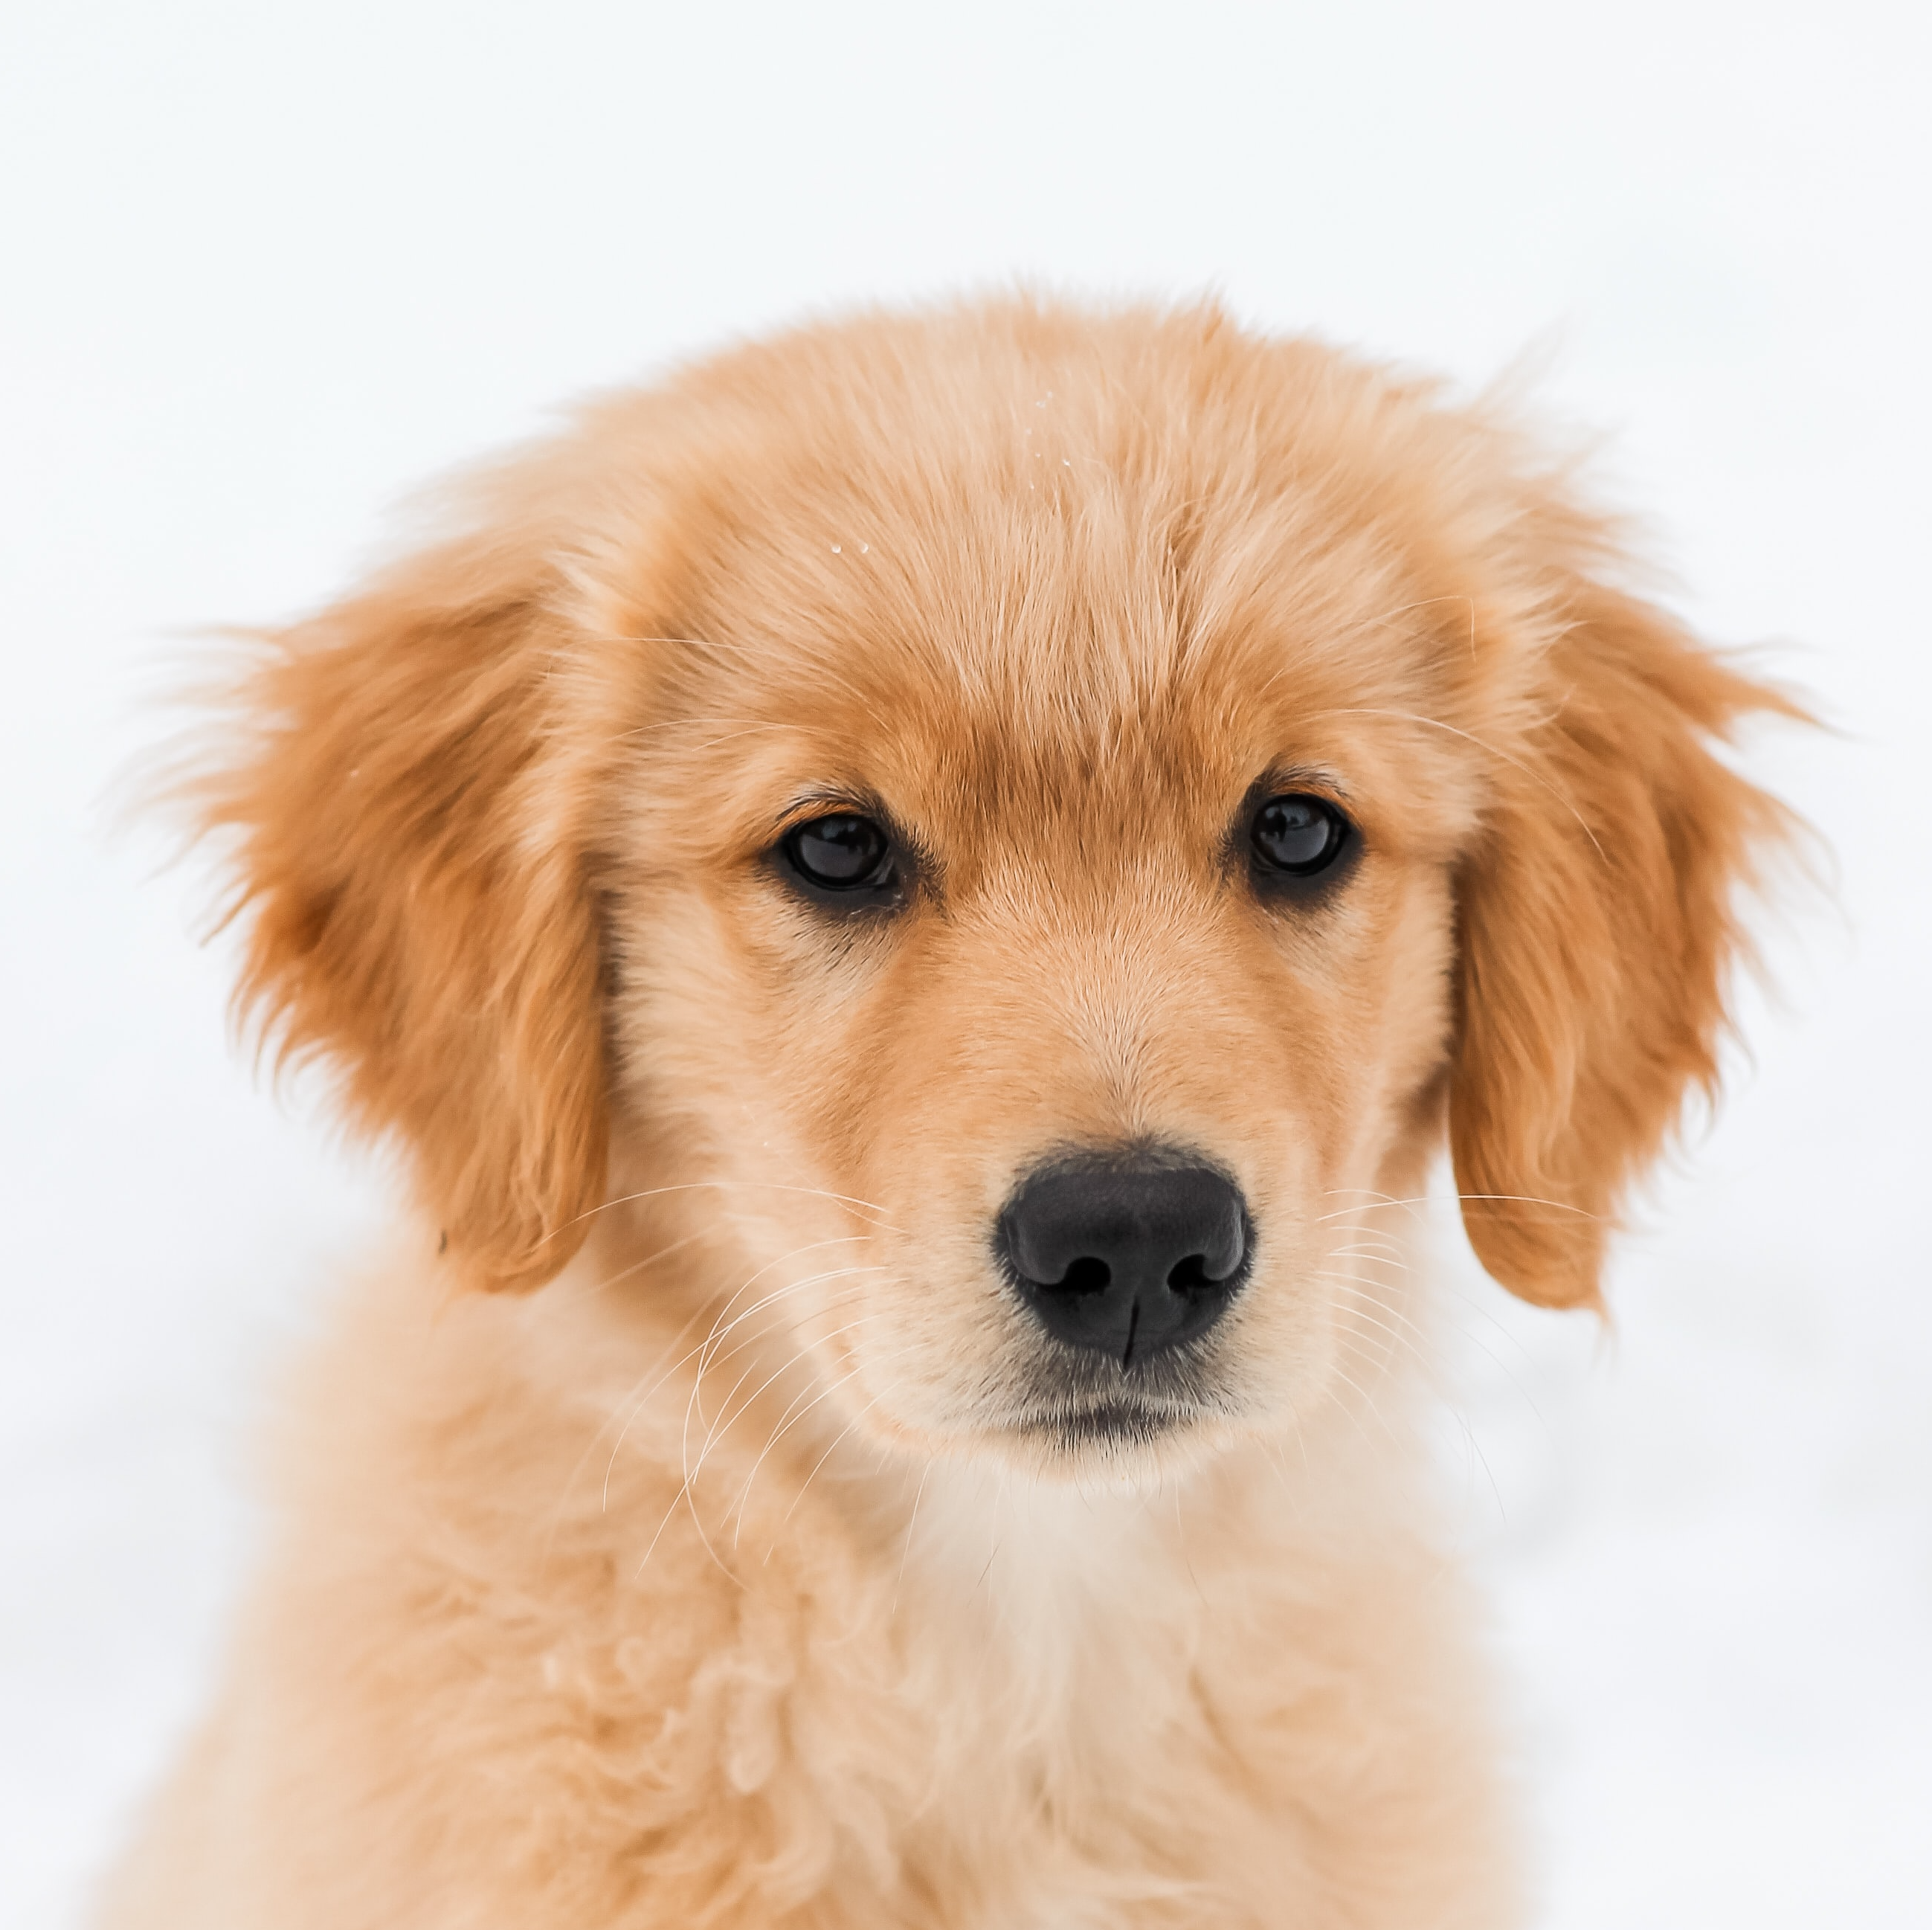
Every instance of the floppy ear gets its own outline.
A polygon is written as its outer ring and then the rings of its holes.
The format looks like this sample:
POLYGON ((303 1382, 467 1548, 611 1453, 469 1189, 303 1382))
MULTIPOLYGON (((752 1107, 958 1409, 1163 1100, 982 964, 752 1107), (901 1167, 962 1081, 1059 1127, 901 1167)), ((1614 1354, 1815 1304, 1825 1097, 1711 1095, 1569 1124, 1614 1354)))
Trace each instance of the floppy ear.
POLYGON ((1548 713, 1510 740, 1513 756, 1498 766, 1498 806, 1460 880, 1460 1025, 1450 1094, 1450 1139, 1468 1238, 1490 1274, 1521 1297, 1547 1305, 1595 1304, 1602 1254, 1622 1193, 1676 1125, 1688 1088, 1712 1087, 1728 971, 1742 939, 1734 902, 1761 840, 1787 828, 1782 808, 1733 773, 1709 748, 1741 713, 1758 708, 1802 716, 1790 701, 1742 678, 1652 605, 1580 578, 1572 580, 1542 668, 1548 713))
POLYGON ((572 763, 587 734, 562 728, 581 643, 556 611, 542 557, 516 554, 513 540, 478 539, 430 553, 316 618, 272 638, 242 695, 250 734, 245 753, 195 786, 204 825, 232 836, 236 884, 228 914, 251 911, 237 1001, 282 1058, 324 1058, 336 1070, 350 1122, 362 1133, 401 1141, 451 1259, 475 1284, 504 1289, 540 1284, 575 1251, 604 1184, 607 1136, 598 923, 588 856, 595 774, 572 763))

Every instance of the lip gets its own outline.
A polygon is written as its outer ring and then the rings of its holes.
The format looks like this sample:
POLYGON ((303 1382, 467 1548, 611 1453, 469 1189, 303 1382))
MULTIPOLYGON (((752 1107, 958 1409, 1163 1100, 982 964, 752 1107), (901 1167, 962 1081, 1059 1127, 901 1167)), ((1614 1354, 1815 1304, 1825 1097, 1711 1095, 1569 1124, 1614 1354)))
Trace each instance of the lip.
POLYGON ((1072 1447, 1098 1444, 1146 1444, 1169 1435, 1187 1424, 1194 1417, 1190 1410, 1152 1406, 1141 1402, 1114 1400, 1089 1407, 1028 1415, 1016 1423, 1016 1430, 1030 1436, 1049 1436, 1061 1445, 1072 1447))

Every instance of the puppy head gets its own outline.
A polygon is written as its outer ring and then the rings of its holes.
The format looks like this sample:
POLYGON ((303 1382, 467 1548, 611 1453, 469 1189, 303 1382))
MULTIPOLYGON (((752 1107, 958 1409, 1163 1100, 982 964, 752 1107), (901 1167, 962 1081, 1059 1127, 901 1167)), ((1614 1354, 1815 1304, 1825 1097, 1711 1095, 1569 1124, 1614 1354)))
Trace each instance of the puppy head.
POLYGON ((406 1143, 456 1266, 484 1286, 534 1286, 565 1262, 607 1193, 610 1145, 653 1149, 638 1183, 708 1189, 752 1274, 859 1425, 927 1452, 976 1448, 1052 1466, 1138 1444, 1277 1427, 1339 1372, 1362 1288, 1354 1208, 1414 1191, 1446 1129, 1475 1250, 1504 1285, 1546 1304, 1590 1304, 1619 1196, 1712 1068, 1738 881, 1776 812, 1708 748, 1742 710, 1781 707, 1618 587, 1604 534, 1503 429, 1322 348, 1244 338, 1209 312, 1093 317, 1020 305, 817 331, 736 355, 586 416, 574 434, 483 485, 461 536, 279 640, 250 693, 255 744, 208 791, 210 820, 237 831, 242 897, 254 903, 244 992, 291 1047, 331 1058, 356 1120, 406 1143))

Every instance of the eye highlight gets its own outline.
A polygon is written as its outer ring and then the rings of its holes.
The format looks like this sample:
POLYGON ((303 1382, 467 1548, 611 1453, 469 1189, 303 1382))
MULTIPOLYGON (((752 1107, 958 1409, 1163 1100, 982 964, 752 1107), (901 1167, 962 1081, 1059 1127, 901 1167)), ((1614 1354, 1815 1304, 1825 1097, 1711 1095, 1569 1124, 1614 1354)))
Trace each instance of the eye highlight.
POLYGON ((814 901, 848 911, 896 901, 900 887, 897 849, 888 831, 874 818, 856 812, 836 812, 796 825, 782 838, 772 854, 781 871, 814 901))
POLYGON ((1310 793, 1282 793, 1264 799, 1254 811, 1249 830, 1249 848, 1258 881, 1270 885, 1309 884, 1336 869, 1356 840, 1354 825, 1340 809, 1327 799, 1310 793))

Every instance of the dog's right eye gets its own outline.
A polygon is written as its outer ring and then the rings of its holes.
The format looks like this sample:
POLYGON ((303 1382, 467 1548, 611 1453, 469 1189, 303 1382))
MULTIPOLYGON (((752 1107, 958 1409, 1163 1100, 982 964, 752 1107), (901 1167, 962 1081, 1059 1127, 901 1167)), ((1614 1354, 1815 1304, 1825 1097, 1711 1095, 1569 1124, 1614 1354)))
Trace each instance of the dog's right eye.
POLYGON ((886 830, 872 818, 856 813, 838 813, 814 819, 793 828, 779 842, 776 853, 782 866, 811 897, 849 908, 896 898, 899 884, 895 847, 886 830))

